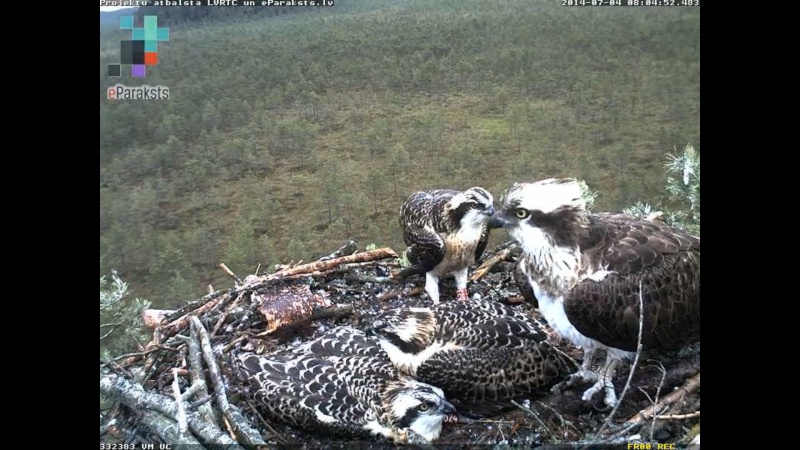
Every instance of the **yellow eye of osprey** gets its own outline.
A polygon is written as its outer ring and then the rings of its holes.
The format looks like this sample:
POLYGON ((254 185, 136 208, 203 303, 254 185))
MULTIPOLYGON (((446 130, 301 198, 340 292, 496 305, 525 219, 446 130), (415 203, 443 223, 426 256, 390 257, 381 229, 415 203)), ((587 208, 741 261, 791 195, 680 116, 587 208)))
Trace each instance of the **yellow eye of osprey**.
POLYGON ((419 410, 422 411, 427 411, 429 409, 429 405, 427 403, 423 403, 419 405, 419 410))
POLYGON ((516 216, 520 219, 524 219, 528 217, 530 214, 528 210, 521 208, 515 211, 516 216))

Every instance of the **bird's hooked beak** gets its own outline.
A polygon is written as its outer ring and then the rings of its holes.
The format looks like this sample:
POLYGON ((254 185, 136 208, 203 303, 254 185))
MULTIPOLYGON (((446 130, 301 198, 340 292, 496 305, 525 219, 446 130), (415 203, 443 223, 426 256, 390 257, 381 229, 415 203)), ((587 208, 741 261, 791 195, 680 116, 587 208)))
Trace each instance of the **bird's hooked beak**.
POLYGON ((488 224, 489 228, 500 228, 504 227, 510 223, 503 217, 502 212, 494 212, 490 218, 488 224))
POLYGON ((457 412, 456 408, 451 403, 446 400, 444 400, 443 406, 441 412, 445 415, 447 415, 456 414, 457 412))
POLYGON ((496 213, 495 209, 493 205, 489 205, 489 206, 485 212, 486 214, 490 216, 496 213))

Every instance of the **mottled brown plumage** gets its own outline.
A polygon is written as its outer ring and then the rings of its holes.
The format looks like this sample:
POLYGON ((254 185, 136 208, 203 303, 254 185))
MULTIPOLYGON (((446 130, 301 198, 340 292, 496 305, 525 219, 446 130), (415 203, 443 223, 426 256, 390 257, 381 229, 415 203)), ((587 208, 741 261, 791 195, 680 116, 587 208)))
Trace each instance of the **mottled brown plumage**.
POLYGON ((541 393, 566 377, 574 369, 568 359, 549 343, 542 324, 525 314, 498 302, 482 300, 471 300, 463 302, 448 302, 435 305, 431 308, 403 308, 385 313, 375 321, 372 331, 381 338, 381 344, 398 370, 419 380, 440 387, 462 414, 481 416, 493 415, 513 406, 510 400, 521 400, 541 393))
POLYGON ((242 366, 249 373, 254 390, 254 399, 269 416, 305 430, 354 438, 359 437, 377 436, 398 442, 408 442, 412 435, 421 438, 421 442, 430 442, 438 437, 444 417, 456 412, 440 389, 403 376, 395 369, 375 338, 365 336, 361 331, 348 327, 340 327, 311 342, 279 354, 263 356, 253 354, 239 355, 242 366))
POLYGON ((412 266, 400 271, 396 276, 401 279, 414 274, 426 274, 426 291, 435 304, 439 301, 438 281, 441 277, 454 274, 460 299, 466 298, 467 271, 469 266, 477 261, 484 252, 489 236, 488 219, 494 211, 492 195, 483 188, 474 187, 462 192, 448 189, 442 189, 412 193, 401 206, 399 221, 403 231, 403 239, 407 246, 406 255, 412 266))
POLYGON ((503 225, 523 248, 523 258, 520 265, 548 324, 586 352, 581 376, 586 379, 598 379, 597 373, 589 373, 592 356, 597 349, 607 350, 607 362, 599 381, 583 397, 588 398, 601 388, 606 390, 606 403, 614 405, 616 398, 610 379, 619 360, 629 356, 636 350, 639 331, 639 285, 644 307, 642 337, 643 349, 677 350, 700 339, 700 239, 668 225, 662 220, 645 220, 626 214, 607 213, 593 214, 586 209, 578 183, 568 179, 550 179, 532 183, 516 183, 503 195, 501 208, 492 218, 493 225, 503 225))

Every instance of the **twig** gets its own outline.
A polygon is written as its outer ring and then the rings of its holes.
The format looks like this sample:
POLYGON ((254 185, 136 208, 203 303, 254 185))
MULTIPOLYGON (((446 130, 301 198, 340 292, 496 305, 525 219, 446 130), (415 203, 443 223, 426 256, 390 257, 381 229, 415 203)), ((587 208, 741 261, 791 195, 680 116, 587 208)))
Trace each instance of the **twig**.
POLYGON ((279 271, 261 278, 261 281, 267 281, 282 278, 287 276, 317 272, 328 270, 339 265, 348 263, 365 262, 388 258, 397 258, 398 256, 395 251, 387 247, 340 257, 328 260, 320 261, 297 266, 279 271))
POLYGON ((105 334, 99 337, 101 341, 106 338, 112 335, 110 334, 112 333, 120 326, 118 325, 111 329, 105 334))
POLYGON ((473 282, 481 278, 485 275, 498 263, 505 260, 510 254, 514 246, 510 246, 499 251, 486 260, 473 272, 469 279, 470 282, 473 282))
MULTIPOLYGON (((193 386, 202 384, 201 396, 209 396, 203 373, 202 358, 199 340, 192 337, 187 339, 188 351, 188 363, 190 371, 190 377, 193 386)), ((218 424, 218 416, 213 408, 209 404, 204 404, 197 409, 207 420, 218 424)))
POLYGON ((187 401, 193 396, 201 392, 206 393, 207 391, 205 381, 201 379, 197 380, 188 388, 182 393, 182 400, 187 401))
MULTIPOLYGON (((101 393, 124 403, 128 406, 138 411, 147 410, 155 410, 173 419, 177 417, 177 406, 171 398, 160 394, 144 391, 142 386, 122 377, 113 375, 100 378, 100 387, 101 393)), ((187 412, 188 425, 194 434, 209 444, 227 445, 229 450, 245 450, 223 432, 212 422, 205 421, 197 414, 193 412, 187 412)))
POLYGON ((195 339, 199 340, 203 358, 209 370, 209 374, 214 388, 214 393, 219 407, 222 411, 225 419, 232 424, 235 424, 235 429, 240 431, 240 439, 244 440, 245 445, 251 446, 260 445, 266 445, 261 437, 256 430, 252 429, 242 415, 232 407, 228 401, 219 367, 216 362, 208 333, 198 318, 194 316, 191 319, 191 324, 192 334, 196 335, 195 339))
MULTIPOLYGON (((661 380, 657 388, 654 401, 654 405, 658 403, 660 392, 666 377, 666 370, 663 365, 659 361, 654 361, 657 362, 662 374, 661 380)), ((654 434, 655 423, 656 423, 654 419, 651 423, 650 433, 651 440, 654 434)))
POLYGON ((217 333, 224 324, 228 317, 230 313, 239 303, 245 296, 240 294, 225 310, 215 325, 211 333, 212 337, 216 335, 217 333))
POLYGON ((287 440, 277 433, 274 429, 263 417, 258 410, 254 407, 250 401, 246 401, 247 405, 256 416, 265 428, 272 433, 272 438, 278 443, 284 445, 288 444, 287 440))
POLYGON ((581 433, 579 429, 570 421, 566 420, 559 412, 550 406, 540 401, 537 401, 537 404, 547 409, 553 413, 559 420, 563 426, 572 428, 579 436, 581 433))
MULTIPOLYGON (((189 433, 177 431, 175 426, 175 422, 160 412, 146 410, 141 412, 141 416, 142 423, 152 430, 163 440, 172 444, 174 448, 180 448, 184 445, 199 449, 203 448, 199 441, 189 433)), ((141 448, 145 448, 144 444, 141 448)))
POLYGON ((603 431, 608 427, 622 402, 629 389, 632 378, 638 364, 642 348, 643 321, 644 317, 643 303, 642 282, 639 280, 639 326, 637 342, 637 348, 634 360, 632 364, 623 390, 616 404, 600 429, 596 434, 596 436, 600 436, 603 431))
POLYGON ((691 413, 685 414, 681 414, 663 415, 655 416, 654 419, 663 420, 680 420, 689 419, 693 418, 700 417, 700 411, 696 411, 691 413))
POLYGON ((177 407, 177 416, 179 428, 179 432, 183 435, 188 431, 188 423, 185 406, 183 401, 183 397, 180 390, 178 369, 173 367, 173 378, 172 387, 173 393, 177 407))
POLYGON ((343 305, 339 306, 335 305, 330 307, 322 308, 315 309, 312 313, 311 320, 317 320, 321 319, 332 318, 337 319, 344 316, 350 316, 353 312, 353 305, 343 305))
MULTIPOLYGON (((402 288, 401 290, 390 292, 383 295, 378 299, 381 301, 386 301, 404 295, 404 291, 402 288)), ((416 287, 407 292, 405 296, 409 297, 422 294, 424 291, 424 287, 416 287)))
POLYGON ((242 285, 242 280, 223 263, 220 263, 219 267, 223 269, 222 270, 226 272, 226 274, 230 276, 238 285, 242 285))
POLYGON ((189 318, 195 316, 200 316, 218 307, 226 301, 231 299, 232 295, 216 297, 214 300, 209 301, 200 307, 192 311, 187 313, 162 327, 161 332, 165 337, 170 337, 188 328, 189 324, 189 318))
POLYGON ((113 360, 108 361, 104 361, 100 360, 101 367, 108 366, 112 370, 132 379, 133 377, 132 373, 125 368, 121 366, 113 360))
POLYGON ((195 401, 188 404, 188 409, 192 410, 195 409, 200 408, 198 407, 209 406, 207 405, 212 399, 212 398, 209 394, 205 394, 204 396, 195 401))
POLYGON ((681 399, 686 395, 696 390, 700 387, 700 372, 693 377, 687 380, 684 385, 662 398, 658 404, 651 406, 639 412, 625 422, 625 425, 637 425, 644 421, 651 419, 659 411, 663 411, 664 408, 675 403, 681 399))
MULTIPOLYGON (((128 358, 138 358, 146 356, 153 352, 154 352, 160 349, 154 346, 142 352, 129 353, 117 356, 102 365, 108 365, 109 363, 117 361, 128 358)), ((130 365, 129 364, 126 360, 126 365, 130 365)))
POLYGON ((223 348, 223 353, 227 353, 228 352, 237 344, 243 341, 249 337, 245 334, 243 334, 233 340, 229 343, 223 348))
POLYGON ((522 405, 511 399, 511 403, 521 410, 525 412, 530 416, 534 418, 542 427, 546 431, 548 435, 552 437, 554 443, 558 443, 559 441, 546 424, 539 418, 537 414, 528 407, 522 405))

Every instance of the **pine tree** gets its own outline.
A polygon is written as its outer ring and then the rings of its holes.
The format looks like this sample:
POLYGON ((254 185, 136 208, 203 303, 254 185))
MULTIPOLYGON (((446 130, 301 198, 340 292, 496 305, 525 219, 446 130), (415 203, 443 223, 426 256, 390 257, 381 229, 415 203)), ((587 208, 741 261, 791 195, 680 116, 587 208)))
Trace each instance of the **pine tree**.
POLYGON ((133 350, 136 339, 143 342, 148 340, 141 318, 142 312, 150 306, 150 301, 138 298, 131 300, 127 299, 129 286, 118 275, 116 271, 112 269, 110 282, 105 276, 100 276, 100 359, 107 359, 116 355, 125 353, 133 350))
POLYGON ((641 217, 645 217, 660 209, 664 214, 664 218, 668 224, 684 229, 688 232, 700 236, 700 155, 691 144, 687 144, 682 154, 673 153, 668 156, 665 166, 667 172, 666 189, 668 196, 654 206, 648 203, 638 202, 625 210, 625 212, 641 217))

